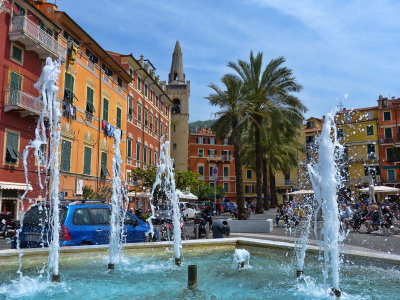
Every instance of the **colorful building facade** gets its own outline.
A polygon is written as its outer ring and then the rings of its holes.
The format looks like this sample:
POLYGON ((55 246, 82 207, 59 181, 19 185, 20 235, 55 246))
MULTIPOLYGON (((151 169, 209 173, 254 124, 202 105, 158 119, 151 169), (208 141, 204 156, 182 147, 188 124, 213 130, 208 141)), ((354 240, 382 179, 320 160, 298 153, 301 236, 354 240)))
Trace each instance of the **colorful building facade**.
MULTIPOLYGON (((17 209, 20 204, 20 198, 26 187, 22 155, 25 148, 34 137, 36 122, 41 109, 39 94, 34 85, 38 80, 46 57, 65 61, 67 52, 66 41, 59 35, 61 27, 28 1, 4 1, 0 15, 0 45, 0 63, 1 67, 0 78, 0 154, 1 158, 0 171, 0 212, 7 211, 12 213, 13 217, 17 217, 17 209)), ((39 182, 37 178, 37 162, 31 152, 27 159, 28 165, 29 191, 23 204, 26 208, 37 200, 40 194, 44 198, 45 192, 40 193, 39 182)))
POLYGON ((206 181, 209 186, 214 186, 216 184, 223 187, 225 191, 225 201, 236 201, 236 181, 233 151, 233 146, 228 144, 228 140, 221 141, 216 138, 216 134, 207 129, 199 129, 198 132, 189 134, 189 161, 188 163, 190 171, 200 174, 200 179, 206 181), (216 167, 218 171, 218 175, 216 180, 213 179, 213 169, 216 167))

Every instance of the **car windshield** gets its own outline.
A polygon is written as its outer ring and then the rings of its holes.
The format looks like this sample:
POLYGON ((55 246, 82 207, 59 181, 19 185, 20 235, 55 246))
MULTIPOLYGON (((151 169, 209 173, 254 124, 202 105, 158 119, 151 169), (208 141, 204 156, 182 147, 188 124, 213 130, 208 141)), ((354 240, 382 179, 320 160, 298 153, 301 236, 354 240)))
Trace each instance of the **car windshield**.
MULTIPOLYGON (((48 225, 48 215, 49 207, 48 205, 44 206, 43 206, 38 205, 34 206, 25 214, 23 222, 24 225, 37 226, 43 225, 48 225)), ((67 212, 68 212, 68 208, 64 206, 61 206, 59 211, 60 215, 60 224, 63 224, 66 218, 67 212)))
POLYGON ((160 204, 158 209, 161 210, 171 210, 172 208, 172 206, 168 204, 160 204))

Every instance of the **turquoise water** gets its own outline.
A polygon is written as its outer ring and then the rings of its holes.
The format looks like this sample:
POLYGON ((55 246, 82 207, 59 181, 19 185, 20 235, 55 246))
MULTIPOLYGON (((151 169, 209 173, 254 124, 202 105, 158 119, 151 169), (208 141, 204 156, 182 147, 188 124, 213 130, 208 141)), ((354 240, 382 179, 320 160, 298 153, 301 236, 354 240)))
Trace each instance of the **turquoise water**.
MULTIPOLYGON (((253 248, 245 247, 251 254, 250 267, 238 270, 232 265, 234 249, 210 250, 205 254, 194 251, 185 251, 183 263, 181 268, 174 266, 172 250, 161 254, 151 253, 147 256, 137 255, 133 252, 125 253, 125 259, 116 265, 114 271, 106 271, 108 259, 107 253, 83 258, 76 257, 63 259, 60 263, 61 283, 50 283, 44 273, 40 276, 41 264, 24 267, 24 276, 21 281, 14 265, 0 264, 0 299, 170 299, 330 299, 322 280, 322 264, 315 255, 308 256, 305 265, 305 277, 299 281, 295 279, 296 265, 292 253, 280 250, 253 248), (187 268, 189 264, 198 264, 198 291, 187 290, 187 268)), ((387 264, 358 260, 342 257, 340 288, 343 292, 343 299, 400 299, 400 267, 387 264)))

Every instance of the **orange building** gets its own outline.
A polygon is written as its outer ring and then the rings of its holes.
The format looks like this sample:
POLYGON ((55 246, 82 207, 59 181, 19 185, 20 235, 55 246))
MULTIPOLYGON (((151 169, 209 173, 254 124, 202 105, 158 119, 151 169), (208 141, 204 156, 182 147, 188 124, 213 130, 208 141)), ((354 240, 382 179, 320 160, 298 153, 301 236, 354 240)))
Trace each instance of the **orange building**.
POLYGON ((235 168, 233 154, 233 146, 228 144, 228 140, 221 141, 216 138, 216 134, 209 130, 205 129, 199 129, 198 132, 189 134, 189 170, 199 174, 201 179, 205 180, 210 186, 214 186, 215 181, 212 177, 212 169, 217 166, 218 172, 217 186, 223 186, 225 191, 225 200, 236 201, 236 185, 235 168))
MULTIPOLYGON (((60 158, 60 190, 65 198, 82 198, 83 186, 89 186, 95 191, 99 191, 110 184, 112 172, 113 140, 115 128, 120 128, 122 132, 120 148, 124 160, 126 155, 126 106, 128 86, 132 79, 128 73, 85 31, 65 12, 58 11, 56 5, 40 1, 33 2, 47 17, 55 22, 61 29, 58 33, 58 38, 67 41, 67 58, 66 63, 62 65, 59 83, 59 97, 62 107, 60 158)), ((121 171, 125 173, 125 159, 121 171)))
MULTIPOLYGON (((125 55, 112 52, 108 53, 129 73, 133 80, 128 86, 127 119, 126 168, 126 173, 127 183, 130 190, 134 189, 132 181, 131 172, 135 167, 145 168, 148 166, 154 165, 158 162, 161 139, 163 137, 164 141, 169 140, 170 120, 170 111, 172 103, 165 90, 166 89, 165 82, 160 81, 159 77, 155 73, 155 69, 149 60, 145 60, 143 56, 138 61, 131 55, 125 55)), ((130 208, 135 209, 134 198, 130 196, 130 208)), ((144 205, 149 203, 141 203, 144 205)))
MULTIPOLYGON (((38 80, 46 57, 59 58, 64 62, 66 57, 66 42, 59 34, 61 29, 57 24, 28 1, 21 0, 17 1, 5 1, 0 11, 0 61, 1 70, 0 75, 0 154, 1 158, 0 169, 0 212, 6 211, 11 213, 13 217, 17 219, 17 210, 21 196, 26 188, 22 156, 25 148, 35 136, 36 121, 41 109, 40 102, 36 100, 40 93, 33 86, 38 80)), ((32 151, 27 159, 28 169, 29 191, 24 202, 25 211, 40 195, 44 198, 45 192, 40 193, 40 188, 37 176, 37 165, 32 151)))

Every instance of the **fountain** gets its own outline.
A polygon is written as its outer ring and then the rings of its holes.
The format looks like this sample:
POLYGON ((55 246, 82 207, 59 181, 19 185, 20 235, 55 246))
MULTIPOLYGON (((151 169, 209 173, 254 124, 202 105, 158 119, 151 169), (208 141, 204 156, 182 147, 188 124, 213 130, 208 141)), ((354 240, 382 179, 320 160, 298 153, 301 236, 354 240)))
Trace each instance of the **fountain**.
POLYGON ((341 293, 339 287, 339 269, 340 271, 339 247, 340 233, 339 235, 340 223, 338 210, 337 191, 340 180, 340 175, 335 160, 338 156, 338 151, 343 148, 336 140, 336 128, 334 120, 335 110, 326 116, 325 121, 319 141, 319 158, 318 163, 314 166, 308 165, 308 168, 314 191, 314 195, 318 205, 315 215, 314 233, 317 238, 317 219, 318 211, 322 208, 324 224, 321 232, 324 240, 324 257, 325 265, 323 275, 325 286, 331 269, 332 279, 332 291, 336 297, 340 297, 341 293))
POLYGON ((173 214, 173 238, 174 244, 175 264, 180 266, 181 262, 181 247, 182 249, 181 234, 179 199, 176 192, 174 175, 173 168, 173 161, 169 154, 169 141, 163 142, 163 139, 161 139, 159 162, 157 164, 157 169, 156 178, 152 188, 151 196, 149 200, 151 205, 152 215, 149 217, 148 222, 150 226, 150 230, 147 234, 154 234, 154 229, 152 221, 155 217, 155 209, 153 204, 154 194, 158 187, 162 191, 163 191, 172 204, 173 214))
POLYGON ((123 241, 124 233, 124 222, 126 210, 121 208, 125 206, 126 209, 128 203, 123 203, 123 199, 127 199, 124 192, 125 190, 121 182, 121 172, 122 158, 120 148, 121 130, 116 128, 114 136, 114 142, 113 149, 114 147, 113 166, 113 190, 111 198, 111 203, 112 209, 110 219, 110 226, 111 228, 110 233, 109 254, 109 258, 108 269, 114 269, 115 261, 121 259, 123 241))
POLYGON ((245 249, 235 249, 235 251, 233 257, 233 267, 238 269, 247 268, 251 265, 249 265, 250 261, 250 253, 245 249))

